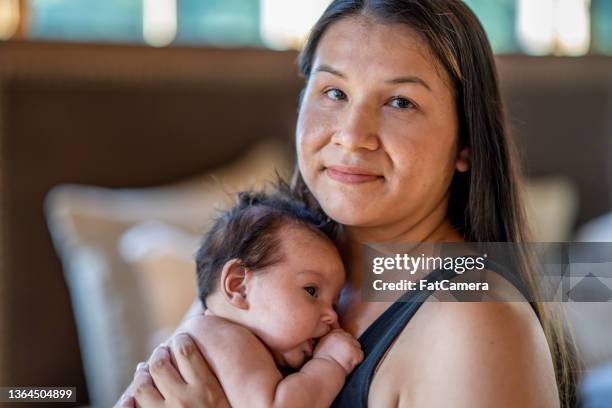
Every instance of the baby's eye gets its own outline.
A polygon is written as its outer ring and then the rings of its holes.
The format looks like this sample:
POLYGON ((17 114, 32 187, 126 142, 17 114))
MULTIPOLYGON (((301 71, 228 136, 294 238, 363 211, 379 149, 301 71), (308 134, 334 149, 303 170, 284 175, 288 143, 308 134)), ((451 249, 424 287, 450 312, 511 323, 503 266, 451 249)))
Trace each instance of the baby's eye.
POLYGON ((414 103, 408 99, 401 97, 395 97, 390 101, 390 105, 395 108, 402 109, 408 109, 416 107, 414 103))
POLYGON ((316 297, 318 292, 316 287, 312 286, 309 286, 304 288, 305 290, 310 296, 315 297, 316 297))
POLYGON ((344 100, 346 99, 346 95, 344 92, 337 88, 331 88, 327 90, 323 93, 328 97, 333 100, 344 100))

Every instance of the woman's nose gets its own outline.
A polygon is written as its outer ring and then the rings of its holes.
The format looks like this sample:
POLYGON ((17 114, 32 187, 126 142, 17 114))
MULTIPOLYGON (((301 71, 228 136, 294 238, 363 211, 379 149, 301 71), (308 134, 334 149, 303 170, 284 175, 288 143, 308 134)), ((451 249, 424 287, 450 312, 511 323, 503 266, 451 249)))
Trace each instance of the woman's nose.
POLYGON ((378 149, 380 145, 378 130, 378 118, 376 112, 373 112, 371 107, 364 104, 357 104, 353 103, 347 107, 343 115, 339 115, 338 126, 332 137, 332 142, 350 150, 355 150, 364 149, 373 151, 378 149))

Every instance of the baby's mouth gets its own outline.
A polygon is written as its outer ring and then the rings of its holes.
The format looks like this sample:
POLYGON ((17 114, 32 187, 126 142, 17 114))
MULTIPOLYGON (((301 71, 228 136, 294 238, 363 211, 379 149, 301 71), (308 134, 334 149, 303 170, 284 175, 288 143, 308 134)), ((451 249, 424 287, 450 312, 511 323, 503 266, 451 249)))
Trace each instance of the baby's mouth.
POLYGON ((313 353, 315 345, 315 339, 312 338, 307 340, 307 354, 309 357, 313 355, 313 353))

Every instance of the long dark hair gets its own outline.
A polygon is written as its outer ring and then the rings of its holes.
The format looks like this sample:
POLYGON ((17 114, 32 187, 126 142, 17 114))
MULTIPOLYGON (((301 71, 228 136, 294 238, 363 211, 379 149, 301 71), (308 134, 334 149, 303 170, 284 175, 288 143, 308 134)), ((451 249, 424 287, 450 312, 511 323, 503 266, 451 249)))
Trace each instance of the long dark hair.
MULTIPOLYGON (((470 242, 529 242, 520 190, 520 175, 514 147, 506 125, 493 54, 484 30, 473 12, 460 0, 335 0, 327 8, 313 28, 299 59, 300 70, 308 81, 319 41, 330 25, 344 18, 361 15, 375 18, 383 24, 398 23, 407 25, 420 34, 441 66, 447 73, 452 85, 459 122, 459 148, 466 146, 471 149, 471 169, 465 173, 455 172, 450 188, 448 216, 454 227, 470 242)), ((572 343, 564 329, 561 318, 542 302, 533 302, 534 307, 545 332, 553 357, 562 406, 571 406, 575 399, 576 370, 573 364, 573 350, 572 343)), ((534 265, 528 253, 518 255, 513 266, 514 273, 529 287, 533 299, 540 299, 534 280, 534 265)), ((297 168, 293 178, 293 188, 304 200, 317 205, 297 168)))

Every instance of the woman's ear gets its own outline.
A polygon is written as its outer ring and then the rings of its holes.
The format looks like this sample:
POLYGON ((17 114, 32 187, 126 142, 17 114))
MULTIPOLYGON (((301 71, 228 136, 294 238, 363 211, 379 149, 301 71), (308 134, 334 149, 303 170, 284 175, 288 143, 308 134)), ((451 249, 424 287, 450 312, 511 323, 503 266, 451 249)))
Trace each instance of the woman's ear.
POLYGON ((471 164, 471 149, 467 146, 460 149, 457 156, 456 163, 456 167, 457 171, 463 173, 467 172, 470 168, 471 164))
POLYGON ((245 310, 249 308, 247 297, 248 287, 252 273, 248 268, 244 267, 238 259, 234 259, 227 262, 223 267, 220 278, 220 289, 227 302, 236 307, 245 310))

